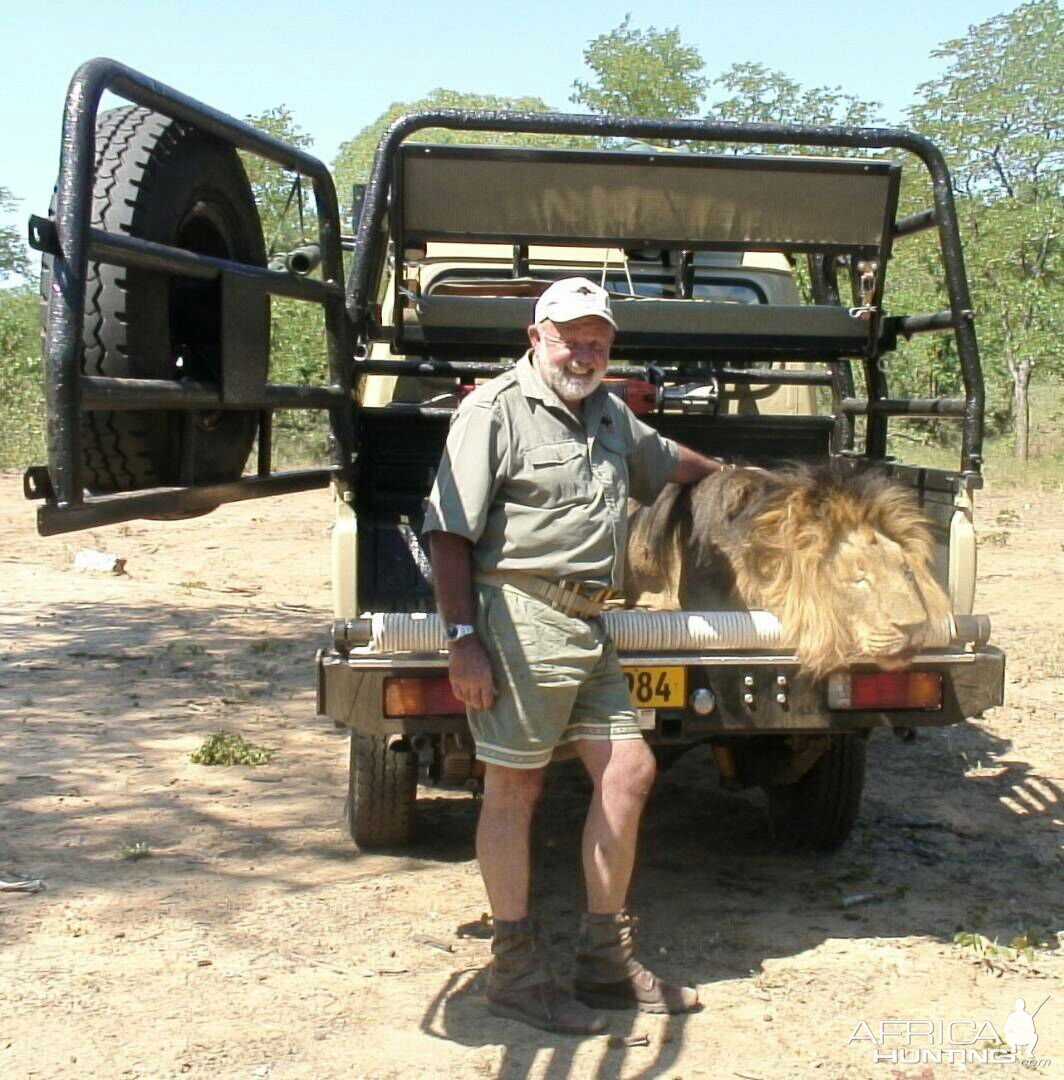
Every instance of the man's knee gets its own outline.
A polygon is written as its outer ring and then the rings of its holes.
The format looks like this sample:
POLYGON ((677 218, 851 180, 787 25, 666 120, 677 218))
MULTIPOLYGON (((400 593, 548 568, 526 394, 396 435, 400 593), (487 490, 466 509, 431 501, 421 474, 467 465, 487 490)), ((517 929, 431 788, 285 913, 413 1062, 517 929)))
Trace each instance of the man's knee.
POLYGON ((501 808, 505 807, 515 812, 523 811, 531 814, 542 794, 544 783, 545 769, 520 769, 488 764, 485 769, 485 781, 484 800, 501 808))
POLYGON ((642 739, 617 742, 612 744, 613 750, 610 761, 602 776, 602 783, 604 790, 614 793, 622 793, 632 797, 644 798, 649 794, 656 776, 657 768, 656 759, 648 745, 642 739))
POLYGON ((580 752, 589 775, 596 788, 607 796, 645 797, 651 789, 656 773, 656 761, 652 752, 643 739, 631 739, 606 742, 590 740, 580 744, 580 752))

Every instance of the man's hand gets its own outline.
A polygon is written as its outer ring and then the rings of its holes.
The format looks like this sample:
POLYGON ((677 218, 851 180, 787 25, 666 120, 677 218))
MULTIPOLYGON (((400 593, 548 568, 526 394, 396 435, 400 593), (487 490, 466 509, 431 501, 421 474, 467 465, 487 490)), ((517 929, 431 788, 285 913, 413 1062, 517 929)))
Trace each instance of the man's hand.
POLYGON ((679 456, 672 474, 669 478, 671 482, 683 485, 692 484, 715 472, 737 470, 757 473, 767 476, 771 475, 767 470, 756 466, 730 464, 719 459, 705 456, 680 443, 679 445, 679 456))
POLYGON ((669 478, 671 482, 683 485, 692 484, 715 472, 722 471, 725 467, 724 463, 718 459, 707 457, 682 444, 678 444, 679 454, 673 472, 669 478))
POLYGON ((449 674, 452 691, 458 699, 471 708, 482 710, 490 708, 497 696, 490 659, 483 645, 475 635, 469 635, 450 646, 449 674))

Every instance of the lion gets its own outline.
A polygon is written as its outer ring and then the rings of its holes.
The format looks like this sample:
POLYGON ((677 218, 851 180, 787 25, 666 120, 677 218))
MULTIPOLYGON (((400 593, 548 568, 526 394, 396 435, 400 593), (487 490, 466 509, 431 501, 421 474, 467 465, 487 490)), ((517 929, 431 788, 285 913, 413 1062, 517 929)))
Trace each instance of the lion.
POLYGON ((794 646, 803 669, 818 677, 861 660, 889 670, 903 667, 950 615, 950 600, 931 574, 932 540, 929 526, 910 492, 874 470, 842 473, 827 466, 793 465, 772 473, 757 470, 731 470, 714 473, 692 486, 668 485, 652 506, 637 509, 629 519, 625 582, 625 602, 666 609, 689 610, 767 609, 780 619, 786 641, 794 646))

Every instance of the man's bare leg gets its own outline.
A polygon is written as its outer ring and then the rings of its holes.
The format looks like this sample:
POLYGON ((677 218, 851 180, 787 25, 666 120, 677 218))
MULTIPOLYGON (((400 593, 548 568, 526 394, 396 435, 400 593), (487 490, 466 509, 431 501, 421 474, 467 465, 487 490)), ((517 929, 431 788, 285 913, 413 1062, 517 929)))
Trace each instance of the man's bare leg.
POLYGON ((584 827, 582 850, 589 914, 617 913, 624 908, 632 874, 640 819, 654 779, 656 764, 652 753, 642 738, 612 742, 601 740, 582 740, 577 743, 579 753, 595 788, 584 827))
POLYGON ((476 836, 476 852, 493 915, 496 919, 508 921, 523 919, 528 915, 530 868, 530 838, 532 817, 543 787, 545 769, 517 769, 486 763, 484 793, 476 836))
POLYGON ((590 1007, 612 1009, 635 1009, 655 1013, 685 1013, 699 1007, 695 989, 669 984, 644 967, 635 957, 635 923, 625 909, 634 863, 639 823, 654 777, 656 765, 650 748, 641 739, 612 742, 584 740, 576 744, 595 787, 583 834, 583 856, 588 898, 588 911, 582 918, 574 984, 576 997, 590 1007))
POLYGON ((555 1032, 582 1035, 599 1033, 608 1025, 605 1016, 588 1008, 555 982, 533 920, 528 917, 530 870, 530 837, 532 816, 543 786, 544 770, 521 770, 487 764, 485 775, 485 791, 477 833, 477 854, 494 918, 492 949, 493 961, 489 972, 487 991, 488 1007, 494 1014, 555 1032))

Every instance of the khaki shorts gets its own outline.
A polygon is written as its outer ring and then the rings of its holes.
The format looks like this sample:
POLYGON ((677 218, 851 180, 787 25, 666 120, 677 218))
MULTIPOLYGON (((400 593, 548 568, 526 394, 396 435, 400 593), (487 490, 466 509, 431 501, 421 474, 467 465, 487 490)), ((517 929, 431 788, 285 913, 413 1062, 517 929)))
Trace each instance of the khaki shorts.
POLYGON ((642 738, 615 648, 598 619, 580 619, 554 610, 548 604, 509 585, 495 586, 476 584, 478 633, 491 659, 498 696, 491 710, 467 710, 478 760, 514 768, 541 768, 549 763, 557 748, 582 739, 621 740, 642 738))

